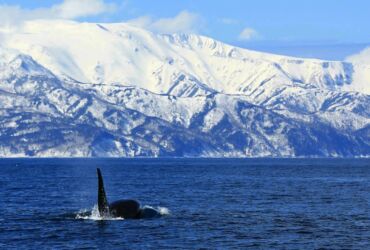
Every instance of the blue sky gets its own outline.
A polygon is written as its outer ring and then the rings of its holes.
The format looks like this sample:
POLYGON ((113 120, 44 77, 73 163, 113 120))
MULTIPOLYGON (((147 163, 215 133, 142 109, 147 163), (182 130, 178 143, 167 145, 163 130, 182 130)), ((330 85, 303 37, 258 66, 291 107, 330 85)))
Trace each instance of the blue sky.
POLYGON ((195 32, 215 38, 222 41, 243 47, 284 54, 300 56, 309 56, 327 59, 342 59, 348 55, 355 53, 370 45, 370 1, 364 0, 310 0, 304 1, 282 0, 258 0, 253 1, 243 0, 185 0, 179 1, 161 0, 33 0, 0 0, 0 6, 8 7, 0 9, 0 15, 11 7, 17 7, 19 11, 28 14, 33 11, 32 18, 36 18, 39 12, 42 19, 46 11, 70 3, 81 2, 80 12, 62 17, 84 21, 101 22, 109 22, 134 21, 141 25, 158 32, 195 32), (95 7, 85 13, 84 12, 88 5, 95 7))

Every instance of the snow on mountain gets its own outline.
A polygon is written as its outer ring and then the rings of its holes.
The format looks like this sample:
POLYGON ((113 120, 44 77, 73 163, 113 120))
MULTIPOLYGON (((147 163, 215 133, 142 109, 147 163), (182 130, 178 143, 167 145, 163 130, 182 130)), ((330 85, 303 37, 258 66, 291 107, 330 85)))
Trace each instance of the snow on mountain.
POLYGON ((327 62, 311 59, 298 59, 250 51, 233 47, 206 37, 195 35, 156 35, 148 31, 125 24, 103 24, 81 23, 62 21, 30 21, 21 30, 8 36, 6 47, 16 49, 23 53, 31 56, 41 64, 46 66, 59 76, 67 76, 81 82, 112 84, 116 83, 144 88, 156 93, 166 94, 173 86, 173 82, 178 80, 180 85, 196 85, 196 81, 214 90, 228 94, 252 94, 262 83, 265 89, 269 90, 285 86, 305 85, 334 90, 352 83, 353 64, 338 62, 327 62))
POLYGON ((251 51, 230 46, 203 36, 182 34, 160 35, 123 23, 109 24, 80 23, 68 21, 30 21, 19 30, 4 34, 0 52, 0 155, 5 156, 222 156, 231 157, 276 156, 370 156, 370 108, 369 83, 356 82, 356 72, 370 72, 366 65, 348 62, 337 62, 287 57, 251 51))

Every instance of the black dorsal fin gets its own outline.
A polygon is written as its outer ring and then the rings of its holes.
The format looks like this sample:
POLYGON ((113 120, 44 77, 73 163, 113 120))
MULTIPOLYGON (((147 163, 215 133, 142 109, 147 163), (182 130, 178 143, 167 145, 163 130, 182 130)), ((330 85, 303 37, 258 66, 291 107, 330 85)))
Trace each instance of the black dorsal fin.
POLYGON ((97 168, 98 182, 98 208, 100 216, 108 216, 109 214, 109 206, 106 195, 104 187, 103 179, 99 168, 97 168))

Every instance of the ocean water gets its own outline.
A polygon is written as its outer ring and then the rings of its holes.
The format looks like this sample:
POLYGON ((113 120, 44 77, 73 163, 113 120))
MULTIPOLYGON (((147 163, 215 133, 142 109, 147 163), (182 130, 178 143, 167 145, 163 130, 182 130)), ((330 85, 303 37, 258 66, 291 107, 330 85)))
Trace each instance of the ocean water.
POLYGON ((0 249, 226 249, 366 249, 370 249, 370 160, 289 159, 0 159, 0 249), (141 220, 101 220, 94 209, 97 202, 97 187, 96 166, 101 168, 109 201, 124 198, 135 198, 142 204, 156 208, 163 214, 161 218, 141 220))

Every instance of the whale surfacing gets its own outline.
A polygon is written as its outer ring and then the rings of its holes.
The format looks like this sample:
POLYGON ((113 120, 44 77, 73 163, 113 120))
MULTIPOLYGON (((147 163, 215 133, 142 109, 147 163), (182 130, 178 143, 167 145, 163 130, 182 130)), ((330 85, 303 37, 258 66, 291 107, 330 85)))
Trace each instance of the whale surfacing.
POLYGON ((152 208, 148 207, 141 207, 139 202, 135 200, 120 200, 110 203, 109 203, 105 192, 102 174, 99 168, 97 168, 98 182, 98 210, 101 217, 120 217, 126 219, 135 219, 150 218, 159 217, 160 213, 156 210, 152 208))

